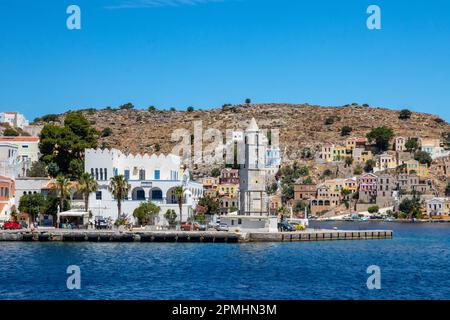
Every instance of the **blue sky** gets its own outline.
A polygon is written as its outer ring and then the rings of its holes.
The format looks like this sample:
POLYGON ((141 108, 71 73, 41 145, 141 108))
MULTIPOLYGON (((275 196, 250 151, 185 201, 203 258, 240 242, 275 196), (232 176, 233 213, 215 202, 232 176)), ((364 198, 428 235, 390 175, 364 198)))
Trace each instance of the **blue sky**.
POLYGON ((162 108, 185 108, 191 105, 197 108, 218 107, 225 103, 239 103, 248 97, 257 103, 277 102, 340 105, 355 102, 398 109, 403 108, 437 114, 450 122, 450 0, 414 1, 347 0, 343 1, 255 0, 54 0, 33 1, 0 0, 0 110, 17 110, 32 118, 49 113, 58 113, 70 109, 115 106, 131 101, 139 109, 152 105, 162 108), (371 31, 366 28, 366 9, 371 4, 380 5, 382 12, 382 30, 371 31), (71 4, 80 5, 82 17, 82 30, 66 29, 66 7, 71 4))

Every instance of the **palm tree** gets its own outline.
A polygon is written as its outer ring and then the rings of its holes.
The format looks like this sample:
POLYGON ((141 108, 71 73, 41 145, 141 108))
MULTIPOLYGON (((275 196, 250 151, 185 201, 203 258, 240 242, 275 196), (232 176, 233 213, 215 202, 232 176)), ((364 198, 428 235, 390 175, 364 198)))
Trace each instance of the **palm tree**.
POLYGON ((181 185, 176 187, 175 187, 173 192, 174 192, 175 197, 179 207, 180 217, 180 226, 181 228, 182 220, 182 206, 184 198, 184 194, 185 190, 183 186, 181 185))
POLYGON ((70 195, 69 191, 70 183, 69 179, 62 175, 58 175, 56 179, 56 183, 60 204, 59 203, 61 213, 64 209, 64 200, 70 195))
POLYGON ((90 194, 97 191, 98 187, 98 183, 90 173, 82 173, 78 181, 78 185, 77 187, 78 191, 82 193, 83 195, 84 200, 85 204, 85 211, 88 212, 89 198, 90 194))
POLYGON ((109 192, 111 192, 116 199, 117 200, 118 214, 118 219, 120 219, 121 213, 121 203, 122 201, 128 193, 131 188, 131 186, 123 175, 116 175, 118 176, 114 176, 110 179, 110 183, 108 187, 109 192))

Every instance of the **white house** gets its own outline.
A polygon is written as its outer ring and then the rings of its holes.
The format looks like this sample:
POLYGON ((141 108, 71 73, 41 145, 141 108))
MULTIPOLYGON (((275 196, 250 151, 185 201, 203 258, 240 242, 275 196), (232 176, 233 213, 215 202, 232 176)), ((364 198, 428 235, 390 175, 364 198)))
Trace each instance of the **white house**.
POLYGON ((17 160, 16 176, 26 176, 26 172, 30 167, 32 163, 39 160, 40 153, 39 150, 39 138, 31 136, 20 136, 12 137, 9 136, 5 137, 0 137, 0 149, 5 150, 0 152, 6 153, 12 144, 17 147, 16 162, 17 160))
POLYGON ((157 224, 166 224, 164 213, 169 209, 174 209, 179 220, 179 207, 174 192, 175 187, 183 185, 185 189, 185 201, 182 212, 184 222, 188 219, 203 193, 203 184, 190 180, 188 170, 182 170, 181 157, 171 154, 165 155, 131 154, 127 155, 116 149, 85 149, 85 172, 91 173, 98 182, 99 190, 89 198, 89 208, 94 216, 111 217, 114 221, 117 217, 117 202, 108 190, 110 177, 123 174, 130 184, 131 189, 128 195, 122 203, 122 213, 128 215, 133 221, 132 212, 144 201, 151 201, 161 207, 160 215, 157 220, 157 224))
POLYGON ((446 150, 441 146, 441 142, 440 139, 426 138, 422 138, 421 140, 420 138, 420 143, 421 151, 424 151, 430 154, 430 155, 433 160, 450 155, 450 151, 446 150))
POLYGON ((434 198, 427 201, 426 200, 427 213, 430 217, 433 216, 448 216, 450 213, 450 199, 446 198, 434 198))
POLYGON ((29 121, 26 119, 24 115, 16 112, 0 112, 0 123, 8 123, 10 126, 24 128, 24 127, 29 125, 29 121))

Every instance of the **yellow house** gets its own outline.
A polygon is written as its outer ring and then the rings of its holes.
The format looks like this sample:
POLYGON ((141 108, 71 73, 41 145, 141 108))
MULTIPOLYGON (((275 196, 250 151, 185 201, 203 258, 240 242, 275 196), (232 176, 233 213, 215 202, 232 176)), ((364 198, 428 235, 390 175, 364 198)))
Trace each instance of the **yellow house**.
POLYGON ((419 161, 412 159, 410 160, 405 162, 406 166, 407 173, 409 174, 416 173, 420 178, 427 177, 429 174, 429 172, 427 164, 423 164, 419 163, 419 161))
POLYGON ((365 150, 361 148, 355 148, 353 151, 353 157, 356 162, 360 162, 364 163, 368 161, 373 159, 373 155, 371 151, 369 150, 365 150))
POLYGON ((345 159, 347 156, 346 147, 342 146, 335 146, 333 150, 333 161, 339 161, 345 159))
POLYGON ((227 196, 233 198, 237 197, 238 193, 239 185, 235 184, 220 184, 218 187, 218 192, 219 196, 227 196))
POLYGON ((344 188, 350 191, 350 193, 352 193, 356 192, 358 187, 357 180, 356 178, 346 178, 344 182, 344 188))

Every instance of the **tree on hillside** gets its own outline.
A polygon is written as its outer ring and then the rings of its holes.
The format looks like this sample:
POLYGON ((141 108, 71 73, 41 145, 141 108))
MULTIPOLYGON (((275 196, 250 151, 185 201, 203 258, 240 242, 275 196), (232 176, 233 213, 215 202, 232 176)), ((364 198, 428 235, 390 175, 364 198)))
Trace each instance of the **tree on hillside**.
POLYGON ((407 109, 404 109, 399 112, 399 119, 404 120, 410 119, 412 114, 412 112, 411 111, 407 109))
POLYGON ((422 164, 426 164, 429 166, 430 166, 433 160, 429 153, 424 151, 417 151, 414 155, 414 159, 418 161, 422 164))
POLYGON ((419 148, 418 143, 416 139, 408 139, 406 143, 405 142, 405 147, 407 151, 411 153, 414 152, 419 148))
POLYGON ((187 112, 193 112, 194 110, 195 109, 191 106, 190 105, 187 109, 187 112))
POLYGON ((378 127, 371 130, 366 136, 370 143, 375 142, 375 144, 379 152, 385 151, 388 149, 390 140, 394 137, 394 133, 392 129, 382 126, 383 127, 378 127))
POLYGON ((246 98, 245 100, 245 104, 249 105, 250 103, 251 105, 252 100, 250 98, 246 98))
POLYGON ((11 128, 6 128, 3 133, 4 136, 19 136, 19 131, 18 133, 15 129, 11 128))
POLYGON ((112 129, 108 127, 106 128, 104 128, 101 132, 101 137, 107 137, 111 135, 112 133, 112 129))
MULTIPOLYGON (((42 155, 41 159, 47 164, 55 163, 58 167, 58 173, 66 175, 72 178, 76 179, 83 170, 84 156, 84 152, 86 148, 96 148, 97 144, 98 132, 93 128, 88 120, 79 112, 74 112, 67 115, 64 122, 64 126, 59 126, 48 124, 43 127, 40 136, 39 148, 42 155)), ((50 167, 48 169, 50 174, 50 167)))
POLYGON ((376 164, 374 160, 368 159, 370 160, 367 160, 364 167, 364 171, 368 173, 372 172, 374 167, 375 167, 376 164))
POLYGON ((341 136, 346 136, 351 135, 349 134, 353 131, 352 127, 348 126, 345 126, 341 128, 341 136))
POLYGON ((134 109, 134 105, 131 103, 129 102, 124 104, 120 106, 119 105, 119 109, 123 110, 127 110, 134 109))
POLYGON ((211 176, 216 178, 220 176, 221 172, 219 168, 213 168, 211 172, 211 176))
POLYGON ((448 183, 445 190, 445 194, 448 198, 450 195, 450 183, 448 183))

